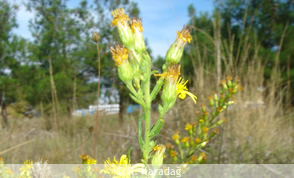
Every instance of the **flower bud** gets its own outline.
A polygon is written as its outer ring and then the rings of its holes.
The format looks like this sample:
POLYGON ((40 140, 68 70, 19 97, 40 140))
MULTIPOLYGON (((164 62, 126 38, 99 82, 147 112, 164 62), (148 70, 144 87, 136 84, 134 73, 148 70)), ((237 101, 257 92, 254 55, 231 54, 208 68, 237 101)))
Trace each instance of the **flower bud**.
POLYGON ((178 64, 180 61, 183 54, 185 43, 186 45, 186 42, 190 43, 192 39, 191 35, 190 34, 190 30, 186 27, 184 26, 180 32, 177 32, 177 38, 175 41, 171 46, 167 52, 166 57, 166 62, 168 65, 171 64, 178 64))
POLYGON ((180 142, 179 143, 180 136, 178 131, 176 132, 175 133, 172 137, 172 138, 176 143, 178 146, 180 142))
POLYGON ((92 34, 92 38, 94 42, 98 43, 100 39, 100 37, 99 33, 95 32, 92 34))
POLYGON ((200 155, 198 159, 198 163, 200 163, 208 159, 208 158, 204 152, 203 152, 201 153, 200 154, 200 155))
POLYGON ((174 105, 177 98, 177 81, 178 77, 180 74, 180 69, 179 65, 173 65, 168 67, 168 71, 162 75, 165 75, 165 83, 162 92, 161 98, 163 102, 163 107, 166 112, 174 105))
POLYGON ((119 36, 123 44, 129 49, 133 49, 134 43, 134 36, 132 31, 128 23, 129 20, 128 15, 124 14, 124 9, 122 8, 118 8, 112 12, 112 14, 114 18, 112 21, 112 26, 117 26, 119 34, 119 36))
POLYGON ((115 63, 118 67, 118 73, 119 77, 123 82, 127 84, 127 83, 131 83, 131 82, 133 78, 133 70, 131 65, 128 60, 128 50, 122 46, 118 45, 114 46, 116 47, 111 47, 111 51, 113 58, 113 59, 115 63))
POLYGON ((209 100, 209 104, 211 107, 215 105, 214 104, 213 96, 209 96, 208 98, 209 100))
POLYGON ((155 153, 154 156, 153 156, 151 161, 153 168, 158 169, 160 168, 163 163, 164 155, 166 148, 164 145, 161 145, 156 148, 158 148, 155 153))
POLYGON ((139 53, 141 53, 145 51, 145 43, 142 32, 145 30, 143 29, 141 19, 135 18, 134 17, 131 21, 131 28, 134 35, 134 49, 139 53))

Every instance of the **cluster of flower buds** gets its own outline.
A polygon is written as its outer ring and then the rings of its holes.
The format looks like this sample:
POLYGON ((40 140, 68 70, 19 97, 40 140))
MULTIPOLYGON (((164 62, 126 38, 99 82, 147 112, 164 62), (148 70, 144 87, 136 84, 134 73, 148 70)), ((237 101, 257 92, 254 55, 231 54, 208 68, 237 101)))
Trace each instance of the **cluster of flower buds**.
POLYGON ((145 51, 145 44, 142 32, 144 31, 141 20, 137 18, 130 19, 124 12, 124 8, 120 8, 113 11, 112 14, 113 15, 112 26, 116 26, 117 28, 122 45, 118 45, 118 44, 111 48, 111 52, 114 60, 118 68, 118 72, 120 79, 130 87, 135 86, 138 90, 140 87, 140 81, 145 79, 143 74, 146 70, 150 70, 150 65, 151 61, 149 56, 145 51))
POLYGON ((176 131, 172 137, 172 139, 180 152, 179 157, 173 146, 170 144, 167 145, 168 151, 173 161, 176 162, 180 159, 181 163, 189 163, 194 164, 203 163, 207 158, 206 154, 202 152, 199 156, 196 156, 198 150, 202 149, 206 146, 210 139, 219 134, 219 126, 223 124, 227 119, 223 118, 216 120, 215 119, 220 113, 227 109, 228 106, 234 104, 233 97, 238 91, 242 90, 239 79, 232 80, 232 77, 228 76, 226 80, 222 80, 220 86, 219 93, 215 93, 214 95, 208 97, 209 101, 209 108, 202 104, 200 114, 196 122, 188 123, 184 126, 188 136, 181 137, 179 131, 176 131))
POLYGON ((170 47, 166 54, 166 62, 163 66, 163 69, 164 73, 162 74, 155 74, 155 76, 159 76, 160 78, 164 77, 165 78, 165 82, 163 88, 161 99, 162 99, 163 103, 162 105, 159 105, 159 109, 160 115, 164 115, 174 104, 176 100, 177 96, 182 99, 184 99, 187 95, 191 97, 194 102, 196 103, 196 101, 197 97, 188 91, 186 85, 188 81, 184 81, 180 76, 180 68, 181 68, 179 64, 182 56, 183 54, 184 48, 187 42, 190 43, 192 39, 189 28, 185 26, 184 26, 180 32, 177 32, 177 37, 173 44, 170 47))

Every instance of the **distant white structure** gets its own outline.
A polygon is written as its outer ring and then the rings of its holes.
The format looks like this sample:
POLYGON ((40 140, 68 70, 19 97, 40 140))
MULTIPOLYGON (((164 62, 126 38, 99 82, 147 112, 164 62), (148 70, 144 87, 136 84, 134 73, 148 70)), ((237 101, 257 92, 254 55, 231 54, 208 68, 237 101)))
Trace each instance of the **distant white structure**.
MULTIPOLYGON (((120 109, 119 104, 100 104, 102 105, 98 105, 98 111, 103 112, 104 112, 104 114, 108 115, 115 114, 119 113, 120 109)), ((90 105, 88 109, 80 109, 76 110, 73 112, 73 116, 85 116, 94 115, 97 110, 97 105, 90 105)))
POLYGON ((116 103, 119 103, 119 93, 117 89, 113 88, 109 88, 102 86, 100 91, 99 104, 97 108, 97 104, 88 106, 88 109, 78 109, 73 112, 73 116, 85 116, 94 115, 95 111, 99 110, 98 111, 102 112, 107 115, 120 113, 119 112, 120 110, 119 104, 116 103))

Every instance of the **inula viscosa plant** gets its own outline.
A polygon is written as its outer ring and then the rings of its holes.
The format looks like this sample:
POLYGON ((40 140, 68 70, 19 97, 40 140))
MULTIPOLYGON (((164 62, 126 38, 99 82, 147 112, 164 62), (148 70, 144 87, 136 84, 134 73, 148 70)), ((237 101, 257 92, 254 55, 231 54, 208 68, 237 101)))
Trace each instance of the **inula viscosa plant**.
MULTIPOLYGON (((112 56, 118 70, 118 76, 126 85, 130 92, 130 96, 134 101, 142 106, 143 110, 143 114, 138 118, 139 126, 138 138, 143 155, 142 163, 147 163, 151 156, 151 153, 157 144, 153 139, 161 130, 164 124, 164 116, 175 104, 177 97, 184 99, 188 94, 196 104, 197 97, 188 91, 186 85, 188 81, 184 81, 180 76, 180 67, 179 63, 183 54, 184 48, 187 42, 190 43, 192 39, 189 28, 185 27, 179 32, 177 32, 177 38, 166 53, 166 62, 162 67, 163 73, 158 75, 158 71, 151 71, 151 58, 146 50, 143 35, 142 33, 144 30, 140 19, 136 18, 130 19, 124 12, 123 7, 112 11, 113 18, 112 25, 117 27, 117 28, 122 45, 117 44, 111 48, 112 56), (162 90, 161 98, 162 102, 158 107, 159 117, 154 125, 151 122, 151 103, 156 97, 160 90, 162 90), (151 75, 158 77, 155 87, 151 91, 150 86, 150 81, 151 75), (145 120, 144 139, 143 137, 142 120, 145 120)), ((159 145, 157 151, 153 156, 157 158, 152 158, 152 163, 157 164, 162 164, 165 148, 159 147, 159 145)))
POLYGON ((242 90, 239 79, 237 77, 234 81, 231 76, 227 76, 227 80, 222 80, 220 84, 219 91, 208 97, 208 109, 203 103, 201 106, 201 111, 197 119, 195 119, 195 122, 185 124, 185 129, 186 131, 185 136, 178 131, 176 131, 172 137, 173 144, 169 143, 166 145, 167 149, 167 154, 171 159, 173 163, 186 163, 195 164, 204 163, 208 157, 203 150, 207 145, 212 138, 216 136, 219 132, 219 127, 225 122, 225 118, 217 119, 217 117, 231 105, 234 104, 233 96, 239 91, 242 90))

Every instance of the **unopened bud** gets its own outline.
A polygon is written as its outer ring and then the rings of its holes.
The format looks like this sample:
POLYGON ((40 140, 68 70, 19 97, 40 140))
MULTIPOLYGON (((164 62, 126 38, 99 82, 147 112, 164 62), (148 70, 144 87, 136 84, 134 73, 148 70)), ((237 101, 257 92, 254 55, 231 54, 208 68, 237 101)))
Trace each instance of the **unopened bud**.
POLYGON ((94 32, 92 35, 92 40, 97 43, 99 42, 100 38, 100 36, 98 32, 94 32))
POLYGON ((189 42, 193 39, 192 38, 190 34, 190 30, 186 27, 184 26, 181 31, 182 32, 177 32, 178 35, 176 40, 175 41, 171 46, 167 52, 166 57, 166 63, 169 64, 178 64, 180 61, 183 54, 185 43, 186 45, 186 41, 187 42, 191 43, 189 42))

